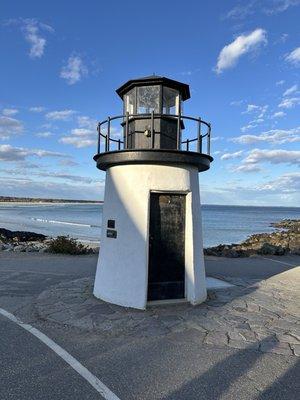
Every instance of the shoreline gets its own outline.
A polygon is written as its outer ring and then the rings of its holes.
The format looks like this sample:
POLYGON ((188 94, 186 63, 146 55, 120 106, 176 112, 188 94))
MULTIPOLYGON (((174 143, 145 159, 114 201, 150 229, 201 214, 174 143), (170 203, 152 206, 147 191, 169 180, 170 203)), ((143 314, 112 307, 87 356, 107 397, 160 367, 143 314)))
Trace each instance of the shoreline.
POLYGON ((280 255, 293 254, 300 255, 300 220, 292 219, 286 219, 274 223, 270 223, 270 227, 274 228, 274 231, 267 233, 259 233, 251 235, 245 240, 240 243, 233 243, 229 245, 225 244, 220 244, 216 246, 210 247, 204 249, 204 254, 209 256, 226 257, 236 258, 241 257, 247 257, 255 255, 280 255))
MULTIPOLYGON (((204 255, 210 256, 236 258, 239 257, 249 257, 255 255, 276 255, 295 254, 300 255, 300 220, 292 219, 286 219, 270 224, 274 231, 267 233, 257 233, 249 236, 244 240, 239 243, 225 244, 204 248, 204 255)), ((56 238, 33 232, 25 231, 13 231, 0 227, 0 251, 25 252, 38 252, 43 253, 48 251, 50 245, 56 238)), ((86 248, 87 254, 96 253, 99 251, 100 241, 83 239, 68 238, 73 242, 86 248)), ((62 235, 60 237, 68 237, 62 235)))

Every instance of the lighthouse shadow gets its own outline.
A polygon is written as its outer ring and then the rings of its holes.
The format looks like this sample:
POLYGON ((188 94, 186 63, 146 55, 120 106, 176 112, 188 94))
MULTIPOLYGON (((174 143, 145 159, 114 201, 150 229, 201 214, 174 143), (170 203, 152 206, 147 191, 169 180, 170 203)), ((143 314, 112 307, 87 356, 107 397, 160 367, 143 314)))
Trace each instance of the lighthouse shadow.
MULTIPOLYGON (((299 388, 298 378, 300 370, 300 362, 292 359, 281 363, 276 362, 276 373, 272 366, 275 360, 276 355, 268 354, 267 355, 258 350, 257 346, 250 345, 244 349, 236 351, 228 356, 219 356, 220 361, 216 362, 211 362, 216 356, 207 361, 208 368, 203 366, 200 361, 197 367, 200 373, 195 377, 182 385, 179 388, 163 398, 164 400, 187 399, 195 399, 216 400, 226 398, 239 399, 243 398, 261 400, 278 399, 285 400, 296 399, 299 388)), ((275 348, 276 343, 269 336, 259 342, 259 349, 268 346, 269 352, 272 353, 272 344, 275 348)))

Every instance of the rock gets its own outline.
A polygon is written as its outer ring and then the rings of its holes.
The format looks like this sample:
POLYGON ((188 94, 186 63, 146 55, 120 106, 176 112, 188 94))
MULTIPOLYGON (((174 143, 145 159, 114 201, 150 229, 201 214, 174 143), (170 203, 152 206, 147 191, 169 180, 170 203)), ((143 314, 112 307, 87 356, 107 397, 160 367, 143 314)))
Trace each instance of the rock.
POLYGON ((22 245, 16 245, 18 246, 14 246, 13 249, 14 252, 24 252, 26 251, 26 247, 22 245))
POLYGON ((47 238, 46 237, 45 235, 39 234, 33 232, 19 231, 12 231, 2 228, 0 228, 0 239, 5 242, 11 241, 14 242, 18 242, 39 241, 43 241, 47 238))
POLYGON ((258 254, 267 255, 282 255, 285 253, 284 249, 280 246, 276 246, 272 244, 268 243, 263 243, 263 244, 260 249, 259 248, 257 252, 258 254))
POLYGON ((14 246, 10 244, 6 244, 5 246, 4 244, 4 250, 2 251, 10 252, 8 251, 13 251, 14 250, 14 246))
POLYGON ((28 247, 27 247, 25 251, 28 252, 38 252, 38 248, 34 246, 30 246, 28 247))
POLYGON ((236 250, 228 248, 222 251, 222 256, 224 257, 228 257, 235 258, 239 257, 239 255, 236 250))

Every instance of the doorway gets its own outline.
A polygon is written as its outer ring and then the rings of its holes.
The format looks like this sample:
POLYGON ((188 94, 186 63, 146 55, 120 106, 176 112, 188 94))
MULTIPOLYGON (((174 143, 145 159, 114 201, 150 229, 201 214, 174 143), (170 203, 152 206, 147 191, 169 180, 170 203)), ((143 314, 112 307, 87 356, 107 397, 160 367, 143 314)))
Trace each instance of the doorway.
POLYGON ((169 193, 150 193, 150 213, 149 236, 149 256, 148 279, 148 301, 172 299, 179 299, 185 297, 185 210, 186 196, 183 194, 169 193))

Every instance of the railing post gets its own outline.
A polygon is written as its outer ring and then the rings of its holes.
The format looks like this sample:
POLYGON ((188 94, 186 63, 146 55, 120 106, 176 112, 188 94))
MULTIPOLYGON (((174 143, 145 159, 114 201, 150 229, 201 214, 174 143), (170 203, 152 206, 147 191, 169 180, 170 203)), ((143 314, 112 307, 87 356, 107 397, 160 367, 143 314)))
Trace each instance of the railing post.
POLYGON ((154 149, 155 145, 155 138, 154 121, 154 111, 152 111, 151 114, 151 148, 154 149))
POLYGON ((189 145, 190 141, 188 138, 186 144, 187 144, 186 149, 186 151, 189 151, 189 145))
POLYGON ((177 122, 177 150, 180 150, 181 146, 181 111, 179 111, 177 122))
POLYGON ((107 120, 107 147, 106 151, 109 151, 110 149, 110 117, 108 117, 107 120))
POLYGON ((100 140, 101 136, 100 133, 101 135, 100 123, 98 123, 97 128, 98 135, 97 150, 98 155, 100 152, 100 140))
POLYGON ((125 130, 124 145, 124 149, 127 149, 128 147, 128 141, 129 125, 129 113, 127 110, 125 120, 125 130))
POLYGON ((208 134, 207 141, 207 154, 210 155, 210 146, 211 130, 211 124, 209 124, 208 134))
POLYGON ((198 121, 198 127, 197 144, 197 152, 202 153, 202 145, 201 128, 201 119, 199 116, 198 121))
POLYGON ((121 148, 121 141, 119 138, 118 143, 118 150, 122 149, 121 148))

